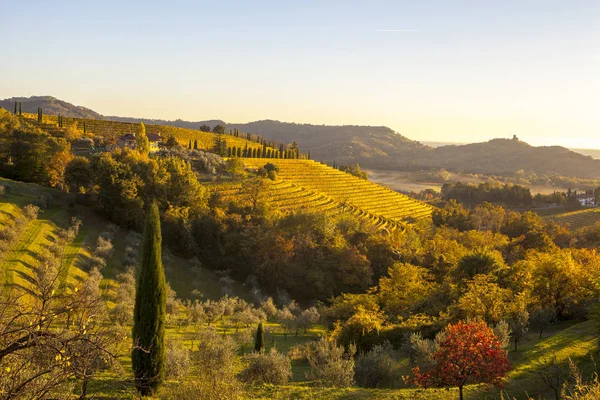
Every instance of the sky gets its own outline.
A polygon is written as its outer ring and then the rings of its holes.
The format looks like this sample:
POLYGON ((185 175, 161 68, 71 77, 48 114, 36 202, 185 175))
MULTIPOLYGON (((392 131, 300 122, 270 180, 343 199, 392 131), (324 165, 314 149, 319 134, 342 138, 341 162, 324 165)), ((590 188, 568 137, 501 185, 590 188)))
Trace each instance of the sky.
POLYGON ((0 0, 0 34, 3 38, 0 55, 0 99, 16 96, 49 95, 108 115, 191 120, 221 119, 231 123, 268 119, 304 123, 346 125, 385 125, 415 141, 474 142, 515 135, 534 145, 561 145, 577 148, 600 148, 600 1, 596 0, 513 0, 431 1, 427 0, 363 1, 306 0, 242 1, 28 1, 0 0))

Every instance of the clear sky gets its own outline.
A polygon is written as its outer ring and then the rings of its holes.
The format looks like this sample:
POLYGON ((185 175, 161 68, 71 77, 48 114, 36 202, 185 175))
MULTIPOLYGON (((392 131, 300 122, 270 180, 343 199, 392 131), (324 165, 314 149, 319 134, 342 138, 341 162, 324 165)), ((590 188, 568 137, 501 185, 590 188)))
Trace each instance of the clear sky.
POLYGON ((0 97, 49 95, 111 115, 194 120, 219 118, 229 122, 246 122, 261 119, 328 124, 385 125, 414 140, 470 142, 515 135, 533 144, 558 144, 574 147, 600 148, 600 0, 567 0, 377 1, 289 0, 257 1, 31 1, 0 0, 0 35, 3 39, 0 55, 0 97))

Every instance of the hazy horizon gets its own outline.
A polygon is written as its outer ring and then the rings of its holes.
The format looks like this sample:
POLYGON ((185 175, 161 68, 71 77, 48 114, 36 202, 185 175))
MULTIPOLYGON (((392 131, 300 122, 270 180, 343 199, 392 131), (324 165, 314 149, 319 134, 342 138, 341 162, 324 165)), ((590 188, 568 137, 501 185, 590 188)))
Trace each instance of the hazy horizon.
POLYGON ((591 1, 559 2, 538 1, 483 4, 464 1, 391 2, 250 2, 176 2, 171 4, 110 1, 94 4, 65 1, 54 3, 33 1, 25 8, 14 2, 3 5, 6 22, 0 28, 5 39, 5 62, 0 65, 0 98, 47 94, 106 115, 187 120, 221 119, 231 123, 270 119, 297 123, 387 126, 410 139, 420 141, 476 142, 516 136, 533 145, 560 145, 571 148, 600 148, 599 125, 596 107, 600 99, 599 58, 598 51, 600 3, 591 1))

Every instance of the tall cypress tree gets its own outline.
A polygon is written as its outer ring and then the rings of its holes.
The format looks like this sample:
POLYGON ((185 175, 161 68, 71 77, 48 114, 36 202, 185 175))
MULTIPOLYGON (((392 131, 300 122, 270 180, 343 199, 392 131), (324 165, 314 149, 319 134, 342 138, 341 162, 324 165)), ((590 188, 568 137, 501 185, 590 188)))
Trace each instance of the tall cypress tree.
POLYGON ((138 274, 134 313, 134 324, 132 333, 134 344, 132 355, 132 366, 134 371, 136 387, 140 395, 145 396, 151 395, 163 381, 165 372, 165 348, 164 344, 165 336, 166 302, 166 281, 162 264, 161 253, 161 232, 159 212, 156 203, 153 203, 146 218, 141 257, 141 262, 138 274))
POLYGON ((192 143, 191 139, 189 140, 188 149, 190 149, 191 151, 192 147, 192 143))
POLYGON ((258 326, 256 333, 255 344, 255 352, 261 353, 264 349, 264 334, 263 325, 261 321, 258 326))
POLYGON ((22 115, 22 102, 19 102, 19 115, 22 115))
POLYGON ((14 115, 17 115, 18 111, 18 107, 17 104, 18 104, 15 100, 14 107, 14 115))

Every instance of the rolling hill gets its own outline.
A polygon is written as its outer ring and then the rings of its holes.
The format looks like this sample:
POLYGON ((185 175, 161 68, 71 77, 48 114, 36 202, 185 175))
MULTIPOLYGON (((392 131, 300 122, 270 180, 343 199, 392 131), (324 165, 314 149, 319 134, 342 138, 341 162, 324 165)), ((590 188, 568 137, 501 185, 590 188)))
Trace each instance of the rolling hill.
POLYGON ((496 139, 486 142, 461 145, 449 145, 433 148, 409 139, 387 127, 357 126, 334 126, 288 123, 271 120, 259 121, 241 124, 229 123, 216 119, 191 122, 179 120, 172 121, 119 117, 106 117, 86 108, 77 106, 48 96, 26 98, 12 98, 0 101, 0 106, 12 111, 15 101, 21 101, 25 112, 37 112, 37 107, 42 107, 45 114, 60 114, 64 116, 93 119, 102 119, 133 123, 142 121, 150 125, 158 125, 195 130, 202 124, 213 126, 217 124, 226 124, 227 128, 260 135, 267 139, 285 143, 298 142, 303 153, 310 150, 312 159, 346 165, 358 162, 363 168, 378 169, 404 169, 415 170, 444 168, 450 171, 496 175, 511 175, 520 170, 531 171, 539 175, 555 174, 565 176, 600 179, 600 161, 559 146, 532 146, 519 140, 496 139))
MULTIPOLYGON (((333 214, 347 212, 371 224, 377 229, 390 231, 403 230, 405 224, 430 217, 433 210, 431 206, 372 182, 362 180, 349 174, 312 160, 244 158, 243 161, 247 168, 254 170, 262 167, 267 163, 273 163, 280 169, 275 182, 267 181, 262 199, 270 206, 283 212, 305 211, 333 214)), ((234 183, 216 183, 209 186, 212 192, 219 194, 223 200, 243 196, 247 189, 242 182, 234 183)))

